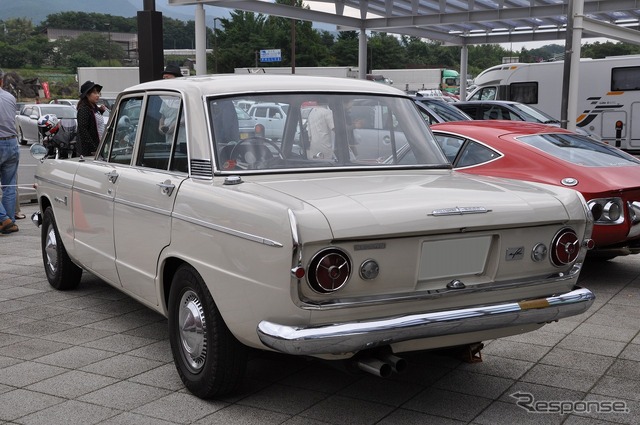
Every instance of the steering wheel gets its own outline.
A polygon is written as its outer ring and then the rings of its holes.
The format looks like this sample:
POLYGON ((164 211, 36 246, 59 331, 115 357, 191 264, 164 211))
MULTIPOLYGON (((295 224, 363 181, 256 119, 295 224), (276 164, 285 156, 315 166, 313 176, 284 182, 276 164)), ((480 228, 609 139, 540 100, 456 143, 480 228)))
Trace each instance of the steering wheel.
POLYGON ((283 155, 278 146, 271 140, 263 137, 253 136, 240 141, 234 146, 229 155, 229 160, 234 161, 243 168, 248 169, 268 168, 265 166, 268 161, 274 158, 274 152, 279 159, 284 159, 283 155), (273 150, 266 146, 267 143, 273 150))

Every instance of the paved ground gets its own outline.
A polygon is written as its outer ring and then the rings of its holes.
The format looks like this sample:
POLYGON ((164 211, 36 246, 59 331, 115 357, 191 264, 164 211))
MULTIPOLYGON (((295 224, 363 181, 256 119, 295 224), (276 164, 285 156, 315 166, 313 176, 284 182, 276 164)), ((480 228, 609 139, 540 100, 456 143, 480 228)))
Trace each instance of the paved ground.
MULTIPOLYGON (((165 319, 85 273, 80 289, 64 293, 50 289, 44 274, 39 246, 39 230, 27 220, 20 221, 20 232, 0 238, 0 424, 226 424, 537 424, 640 424, 640 257, 628 257, 597 264, 588 264, 581 276, 583 286, 595 291, 598 301, 581 317, 571 318, 526 335, 485 342, 482 363, 466 363, 439 353, 410 358, 408 371, 391 379, 347 374, 321 362, 271 354, 258 354, 251 360, 243 389, 235 396, 207 402, 190 395, 183 387, 172 362, 165 319), (570 413, 532 413, 517 404, 518 400, 539 410, 563 410, 570 413), (627 409, 627 413, 605 413, 605 409, 627 409), (520 399, 510 395, 520 393, 520 399)), ((23 211, 29 214, 38 206, 25 203, 23 211)))

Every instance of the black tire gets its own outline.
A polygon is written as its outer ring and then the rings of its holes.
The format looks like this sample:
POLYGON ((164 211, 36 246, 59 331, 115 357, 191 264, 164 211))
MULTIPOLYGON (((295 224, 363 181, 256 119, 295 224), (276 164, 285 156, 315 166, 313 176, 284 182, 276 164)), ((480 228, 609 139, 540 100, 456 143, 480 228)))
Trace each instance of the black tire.
POLYGON ((231 393, 242 383, 246 367, 249 350, 234 337, 225 324, 206 285, 200 275, 191 266, 183 265, 176 272, 173 278, 169 298, 168 324, 171 347, 175 364, 182 381, 188 390, 198 397, 206 399, 231 393))
POLYGON ((45 271, 49 284, 54 288, 60 290, 68 290, 76 288, 80 282, 83 270, 71 261, 62 242, 55 220, 55 216, 51 207, 48 207, 44 212, 43 217, 41 235, 41 246, 45 271))

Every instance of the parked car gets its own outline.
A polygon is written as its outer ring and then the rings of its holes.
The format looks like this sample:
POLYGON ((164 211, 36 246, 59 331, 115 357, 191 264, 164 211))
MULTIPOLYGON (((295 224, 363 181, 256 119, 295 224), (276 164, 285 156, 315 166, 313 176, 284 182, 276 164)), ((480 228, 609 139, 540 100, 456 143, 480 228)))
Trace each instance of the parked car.
POLYGON ((16 127, 20 144, 24 145, 41 141, 41 136, 38 130, 37 121, 40 116, 47 114, 55 114, 61 121, 63 126, 76 125, 76 108, 67 105, 57 104, 25 104, 22 108, 20 112, 15 118, 16 127))
POLYGON ((243 139, 256 136, 256 126, 258 123, 256 119, 252 117, 244 110, 236 106, 235 109, 237 116, 240 134, 240 138, 243 139))
MULTIPOLYGON (((513 101, 486 100, 474 101, 454 102, 454 106, 467 114, 473 119, 478 120, 502 120, 523 121, 541 123, 551 125, 556 127, 560 127, 560 121, 548 114, 536 108, 526 104, 513 101)), ((593 138, 596 140, 600 140, 598 136, 590 133, 586 130, 582 128, 577 128, 576 132, 593 138)))
MULTIPOLYGON (((95 275, 168 318, 170 344, 179 375, 190 392, 204 399, 233 391, 242 381, 249 347, 345 363, 353 371, 364 370, 383 377, 406 368, 401 353, 461 345, 473 356, 483 347, 479 341, 532 331, 552 321, 584 312, 594 302, 593 292, 575 285, 590 242, 591 222, 583 197, 575 190, 541 184, 497 179, 454 172, 410 98, 392 87, 361 80, 277 75, 248 76, 235 74, 156 80, 131 87, 121 92, 95 158, 46 159, 37 144, 31 150, 40 161, 35 173, 39 210, 32 219, 41 227, 42 254, 48 283, 62 291, 78 286, 83 270, 95 275), (347 117, 352 104, 366 105, 386 117, 376 139, 386 139, 393 159, 400 149, 410 150, 415 162, 409 166, 352 153, 353 129, 347 117), (277 141, 257 136, 241 139, 234 102, 289 105, 282 133, 277 141), (326 105, 334 122, 333 157, 315 158, 313 145, 299 147, 303 111, 316 104, 326 105), (159 108, 169 96, 176 102, 178 127, 173 137, 156 134, 159 108), (118 137, 120 124, 135 128, 124 144, 118 137), (134 127, 126 114, 137 114, 134 127)), ((358 147, 365 151, 369 138, 362 138, 358 147)))
POLYGON ((607 258, 640 252, 640 160, 614 147, 566 130, 539 124, 504 121, 472 121, 466 122, 437 124, 431 127, 437 139, 455 169, 468 173, 511 178, 574 188, 582 193, 594 218, 593 239, 596 245, 589 255, 607 258))
POLYGON ((79 99, 53 99, 48 103, 51 104, 61 104, 65 105, 72 106, 77 109, 77 105, 79 101, 79 99))
POLYGON ((510 101, 460 101, 452 104, 457 108, 463 111, 473 119, 478 120, 509 120, 534 122, 559 125, 559 120, 531 106, 522 103, 510 101))
MULTIPOLYGON (((248 109, 248 114, 264 127, 264 136, 273 139, 278 140, 282 138, 285 124, 287 116, 287 112, 289 105, 281 103, 276 103, 264 102, 262 103, 255 103, 248 109)), ((239 104, 249 104, 246 102, 238 101, 239 104)))
POLYGON ((432 124, 441 122, 456 121, 466 121, 472 119, 468 115, 459 109, 451 105, 451 102, 446 101, 431 97, 419 96, 413 96, 414 101, 418 106, 428 124, 432 124))

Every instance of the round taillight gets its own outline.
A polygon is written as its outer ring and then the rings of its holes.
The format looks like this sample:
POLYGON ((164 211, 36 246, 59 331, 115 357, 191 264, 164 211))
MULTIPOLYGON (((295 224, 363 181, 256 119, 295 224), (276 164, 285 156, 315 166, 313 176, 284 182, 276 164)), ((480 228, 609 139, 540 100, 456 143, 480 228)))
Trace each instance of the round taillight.
POLYGON ((314 291, 321 293, 328 293, 333 292, 341 288, 349 279, 351 272, 351 263, 349 257, 341 250, 334 248, 330 248, 321 251, 314 255, 310 263, 308 270, 307 277, 309 284, 314 291))
POLYGON ((580 241, 577 234, 572 229, 566 228, 556 234, 552 243, 551 258, 552 263, 557 266, 563 266, 572 263, 577 257, 580 251, 580 241))
POLYGON ((260 124, 256 124, 255 127, 254 126, 256 136, 264 137, 265 133, 265 129, 264 125, 260 124))

